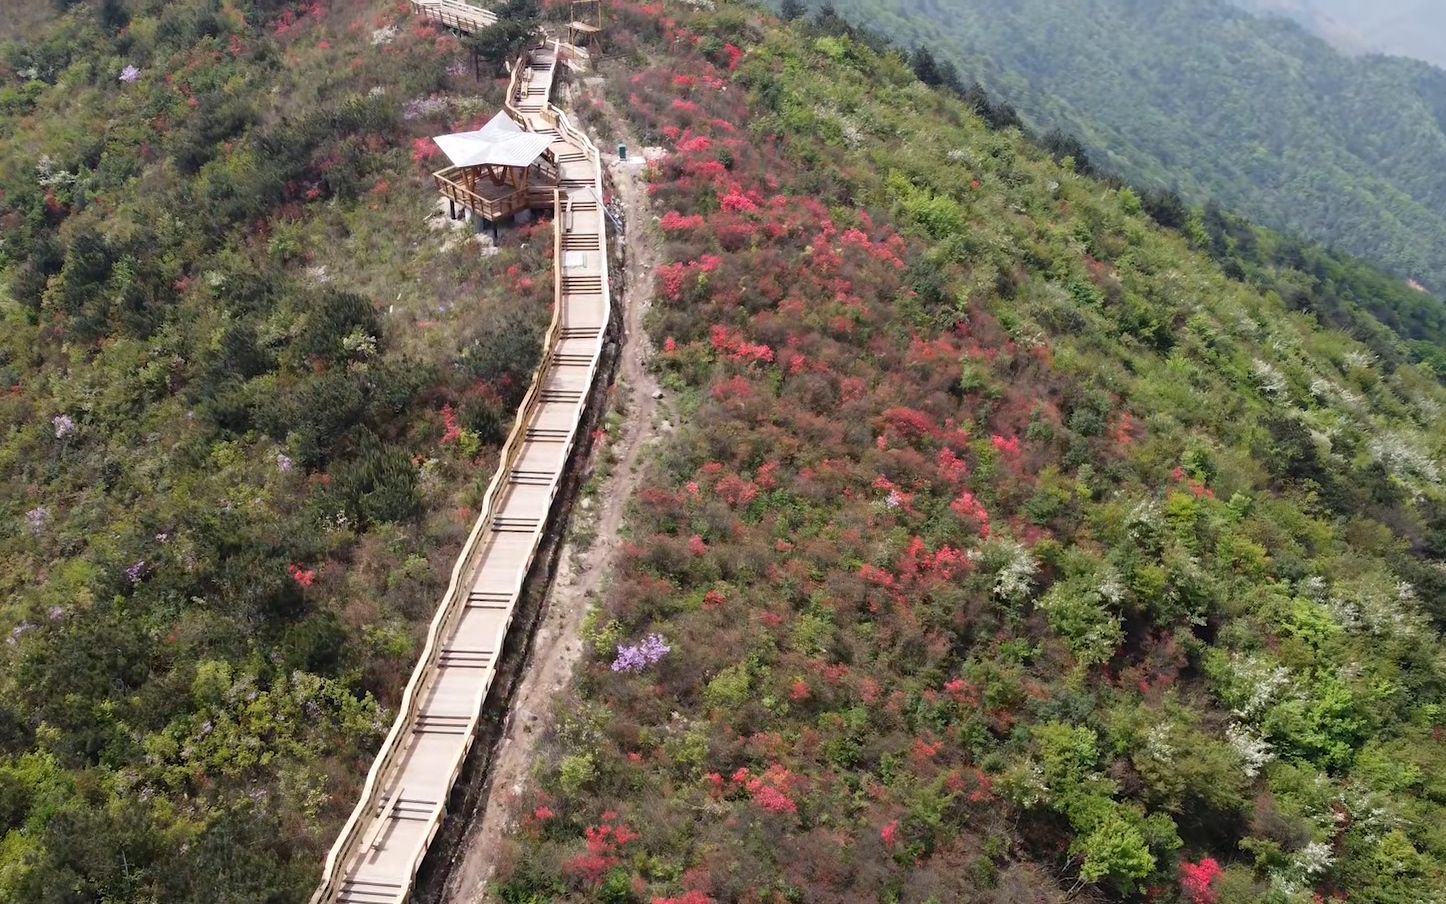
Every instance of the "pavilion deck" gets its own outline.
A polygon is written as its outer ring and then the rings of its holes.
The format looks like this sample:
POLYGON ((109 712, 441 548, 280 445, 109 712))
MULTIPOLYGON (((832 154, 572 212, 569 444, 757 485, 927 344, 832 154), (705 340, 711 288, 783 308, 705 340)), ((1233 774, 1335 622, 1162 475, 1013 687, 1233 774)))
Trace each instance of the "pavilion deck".
POLYGON ((449 167, 433 173, 434 182, 440 194, 458 207, 465 209, 491 223, 501 222, 523 210, 549 208, 553 206, 556 186, 555 180, 534 182, 518 187, 508 184, 499 185, 485 179, 468 179, 463 167, 449 167))

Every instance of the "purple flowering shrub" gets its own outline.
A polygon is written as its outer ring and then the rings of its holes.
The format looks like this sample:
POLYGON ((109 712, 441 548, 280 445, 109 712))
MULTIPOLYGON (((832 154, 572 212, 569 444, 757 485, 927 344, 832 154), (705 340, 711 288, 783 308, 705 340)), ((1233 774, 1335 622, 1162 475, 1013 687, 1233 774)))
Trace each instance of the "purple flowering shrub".
POLYGON ((672 649, 661 635, 655 633, 647 636, 641 643, 634 645, 619 644, 617 648, 617 656, 611 667, 614 672, 638 673, 662 660, 672 649))

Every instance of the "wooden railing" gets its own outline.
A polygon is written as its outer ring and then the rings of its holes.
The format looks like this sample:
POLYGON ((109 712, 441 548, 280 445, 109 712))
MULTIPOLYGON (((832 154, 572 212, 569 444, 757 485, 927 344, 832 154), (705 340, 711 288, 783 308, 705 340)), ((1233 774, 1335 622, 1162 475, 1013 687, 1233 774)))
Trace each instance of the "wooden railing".
MULTIPOLYGON (((539 48, 535 47, 524 52, 517 65, 513 67, 509 82, 505 105, 513 119, 525 124, 524 112, 513 105, 521 100, 519 96, 520 79, 523 71, 530 69, 532 54, 539 48)), ((545 88, 543 109, 547 109, 551 93, 557 67, 561 60, 560 41, 554 40, 552 43, 553 65, 549 68, 547 82, 539 87, 545 88)), ((542 41, 541 46, 546 48, 546 42, 542 41)))
POLYGON ((521 112, 513 105, 518 93, 520 75, 525 71, 529 57, 530 51, 523 53, 519 60, 511 69, 508 86, 504 101, 504 109, 512 119, 525 128, 526 121, 521 112))
POLYGON ((594 185, 589 191, 597 202, 601 213, 608 216, 602 195, 601 182, 602 166, 600 152, 587 135, 573 125, 566 114, 554 107, 549 106, 543 112, 543 117, 567 140, 580 146, 584 151, 593 167, 595 175, 594 185))
MULTIPOLYGON (((459 167, 449 167, 433 173, 434 181, 440 193, 451 201, 465 206, 486 219, 495 222, 531 206, 534 194, 525 187, 516 189, 502 197, 489 198, 470 189, 453 177, 463 169, 459 167)), ((549 187, 543 190, 550 195, 554 189, 549 187)))
POLYGON ((410 0, 413 13, 444 26, 471 33, 495 23, 498 19, 492 11, 453 0, 410 0))

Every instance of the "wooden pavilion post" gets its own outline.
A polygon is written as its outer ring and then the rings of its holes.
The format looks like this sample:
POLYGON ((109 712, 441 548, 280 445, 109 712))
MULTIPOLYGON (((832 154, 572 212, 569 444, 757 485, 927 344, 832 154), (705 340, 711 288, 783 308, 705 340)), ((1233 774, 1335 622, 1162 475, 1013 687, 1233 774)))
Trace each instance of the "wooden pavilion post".
POLYGON ((578 47, 587 46, 601 55, 602 51, 603 12, 602 0, 571 0, 571 21, 569 25, 569 42, 578 47))

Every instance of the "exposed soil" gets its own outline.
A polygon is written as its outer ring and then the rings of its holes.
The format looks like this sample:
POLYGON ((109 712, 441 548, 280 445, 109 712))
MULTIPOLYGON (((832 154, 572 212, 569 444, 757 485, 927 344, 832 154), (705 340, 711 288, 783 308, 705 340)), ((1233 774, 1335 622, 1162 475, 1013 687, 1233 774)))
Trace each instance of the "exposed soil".
POLYGON ((518 804, 533 772, 538 744, 552 718, 554 703, 564 695, 582 651, 581 630, 586 614, 606 585, 622 542, 621 531, 627 503, 642 477, 641 463, 644 450, 658 435, 659 390, 645 366, 650 350, 641 324, 652 299, 653 273, 661 257, 638 161, 620 162, 610 155, 602 156, 625 214, 627 228, 623 301, 623 349, 618 386, 625 418, 610 449, 617 464, 593 500, 593 507, 578 505, 558 571, 544 603, 527 670, 511 702, 502 736, 491 761, 487 783, 448 878, 443 901, 466 904, 490 899, 485 887, 498 866, 498 840, 516 820, 518 804))

